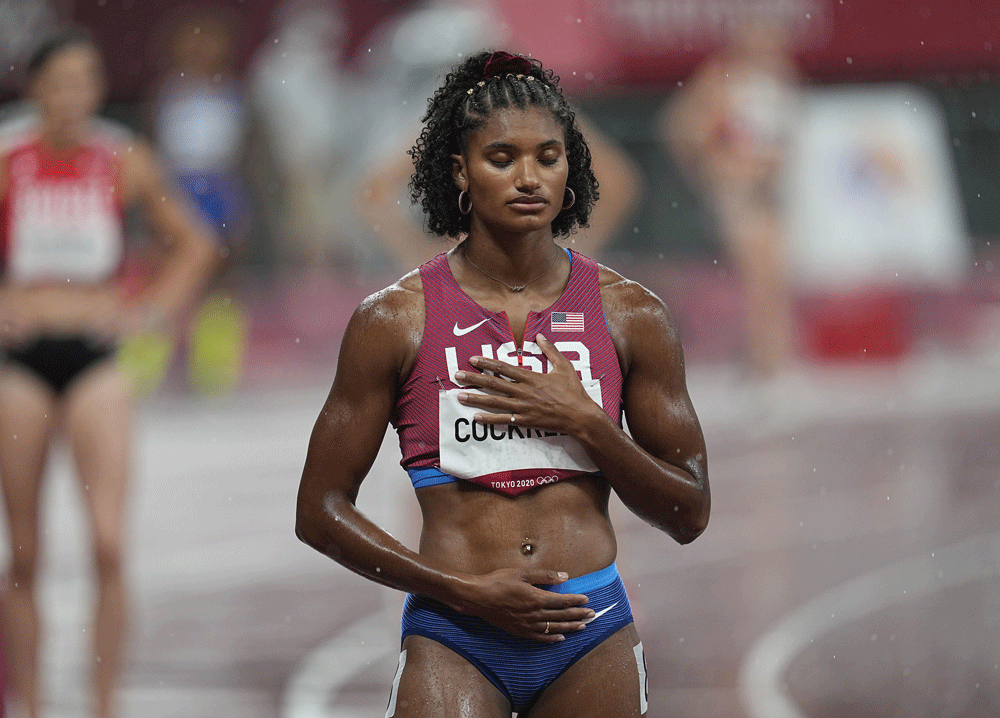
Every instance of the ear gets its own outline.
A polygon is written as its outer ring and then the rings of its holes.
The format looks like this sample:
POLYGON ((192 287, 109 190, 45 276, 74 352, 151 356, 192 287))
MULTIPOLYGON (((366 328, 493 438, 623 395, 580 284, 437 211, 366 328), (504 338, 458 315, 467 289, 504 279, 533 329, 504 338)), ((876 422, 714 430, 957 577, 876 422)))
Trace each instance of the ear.
POLYGON ((456 185, 459 189, 464 191, 468 190, 468 182, 465 159, 460 153, 451 155, 453 161, 452 170, 453 179, 456 185))

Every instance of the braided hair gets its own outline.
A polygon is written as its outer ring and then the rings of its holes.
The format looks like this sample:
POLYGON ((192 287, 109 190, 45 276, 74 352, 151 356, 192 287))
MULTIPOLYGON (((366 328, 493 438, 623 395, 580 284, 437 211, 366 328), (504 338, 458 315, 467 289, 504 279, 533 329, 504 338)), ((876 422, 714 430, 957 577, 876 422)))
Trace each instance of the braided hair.
POLYGON ((422 120, 424 127, 414 146, 408 152, 416 166, 409 185, 411 202, 421 204, 426 216, 428 231, 441 236, 456 236, 470 229, 470 216, 459 211, 452 171, 452 155, 464 153, 470 134, 483 127, 494 112, 514 107, 524 110, 530 106, 549 109, 564 131, 568 173, 566 186, 576 195, 572 207, 560 212, 551 224, 553 235, 566 236, 578 228, 587 227, 592 206, 598 198, 598 183, 591 167, 591 153, 586 141, 576 124, 575 117, 559 87, 557 77, 536 59, 484 51, 473 55, 454 67, 428 102, 428 109, 422 120), (500 62, 506 63, 513 72, 496 71, 500 62))

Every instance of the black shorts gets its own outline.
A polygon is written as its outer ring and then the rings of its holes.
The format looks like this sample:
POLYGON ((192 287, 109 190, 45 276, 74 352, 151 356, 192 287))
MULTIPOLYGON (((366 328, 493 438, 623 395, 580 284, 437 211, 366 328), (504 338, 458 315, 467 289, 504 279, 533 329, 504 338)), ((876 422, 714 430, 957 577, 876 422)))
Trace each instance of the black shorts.
POLYGON ((114 358, 116 347, 111 343, 85 335, 72 335, 62 336, 42 335, 22 345, 0 349, 0 357, 4 363, 26 370, 43 381, 55 394, 60 395, 76 380, 92 368, 114 358))

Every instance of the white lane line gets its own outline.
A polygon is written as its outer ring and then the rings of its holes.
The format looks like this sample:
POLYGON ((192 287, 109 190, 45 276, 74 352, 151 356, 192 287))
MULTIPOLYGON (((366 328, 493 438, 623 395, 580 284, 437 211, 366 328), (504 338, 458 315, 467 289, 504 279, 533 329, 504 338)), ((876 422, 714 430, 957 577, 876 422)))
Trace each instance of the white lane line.
POLYGON ((391 654, 398 643, 398 616, 393 617, 387 608, 355 622, 308 654, 298 665, 293 672, 282 699, 281 718, 355 718, 355 713, 331 704, 338 690, 357 674, 375 662, 391 654))
POLYGON ((742 665, 739 688, 741 698, 751 718, 807 718, 784 690, 784 677, 792 662, 815 639, 839 627, 866 617, 882 609, 932 593, 1000 574, 1000 532, 978 536, 859 576, 817 597, 789 615, 771 629, 752 647, 742 665))

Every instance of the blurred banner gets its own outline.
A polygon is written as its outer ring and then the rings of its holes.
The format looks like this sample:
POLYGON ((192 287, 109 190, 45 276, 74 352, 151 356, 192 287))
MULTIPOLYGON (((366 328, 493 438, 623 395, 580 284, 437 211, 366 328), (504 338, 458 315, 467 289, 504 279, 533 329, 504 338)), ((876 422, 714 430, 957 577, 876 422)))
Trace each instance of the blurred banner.
POLYGON ((936 104, 918 91, 908 87, 850 88, 814 90, 807 98, 798 150, 794 155, 786 175, 789 237, 797 281, 804 286, 846 289, 870 284, 952 286, 964 278, 971 263, 960 201, 943 119, 936 104))
POLYGON ((707 51, 717 46, 726 35, 727 27, 744 17, 764 15, 787 22, 796 34, 800 65, 808 75, 828 79, 891 77, 918 74, 975 72, 1000 69, 1000 14, 994 1, 982 0, 955 3, 950 0, 925 0, 919 4, 857 0, 555 0, 544 3, 526 0, 498 0, 519 49, 543 56, 553 67, 576 68, 562 80, 578 89, 625 83, 656 83, 679 80, 691 72, 707 51), (559 32, 560 42, 552 42, 553 32, 559 32))
MULTIPOLYGON (((1000 14, 994 0, 924 0, 919 4, 859 0, 546 0, 498 0, 488 4, 501 18, 500 35, 511 35, 516 49, 542 56, 551 67, 575 69, 562 79, 578 93, 621 84, 671 84, 687 76, 709 50, 717 46, 739 17, 765 15, 787 22, 795 34, 800 64, 807 75, 822 79, 888 79, 924 75, 993 72, 1000 70, 1000 14)), ((158 71, 164 33, 171 20, 195 8, 213 8, 233 18, 241 30, 238 65, 244 68, 269 31, 269 20, 279 0, 214 0, 210 2, 178 2, 167 0, 0 0, 0 46, 7 65, 0 67, 0 90, 9 94, 16 88, 18 75, 9 64, 26 51, 28 40, 57 17, 69 18, 92 29, 105 46, 113 97, 135 98, 158 71)), ((405 0, 345 0, 340 3, 351 32, 344 46, 347 61, 367 54, 369 33, 381 22, 416 3, 405 0)))

